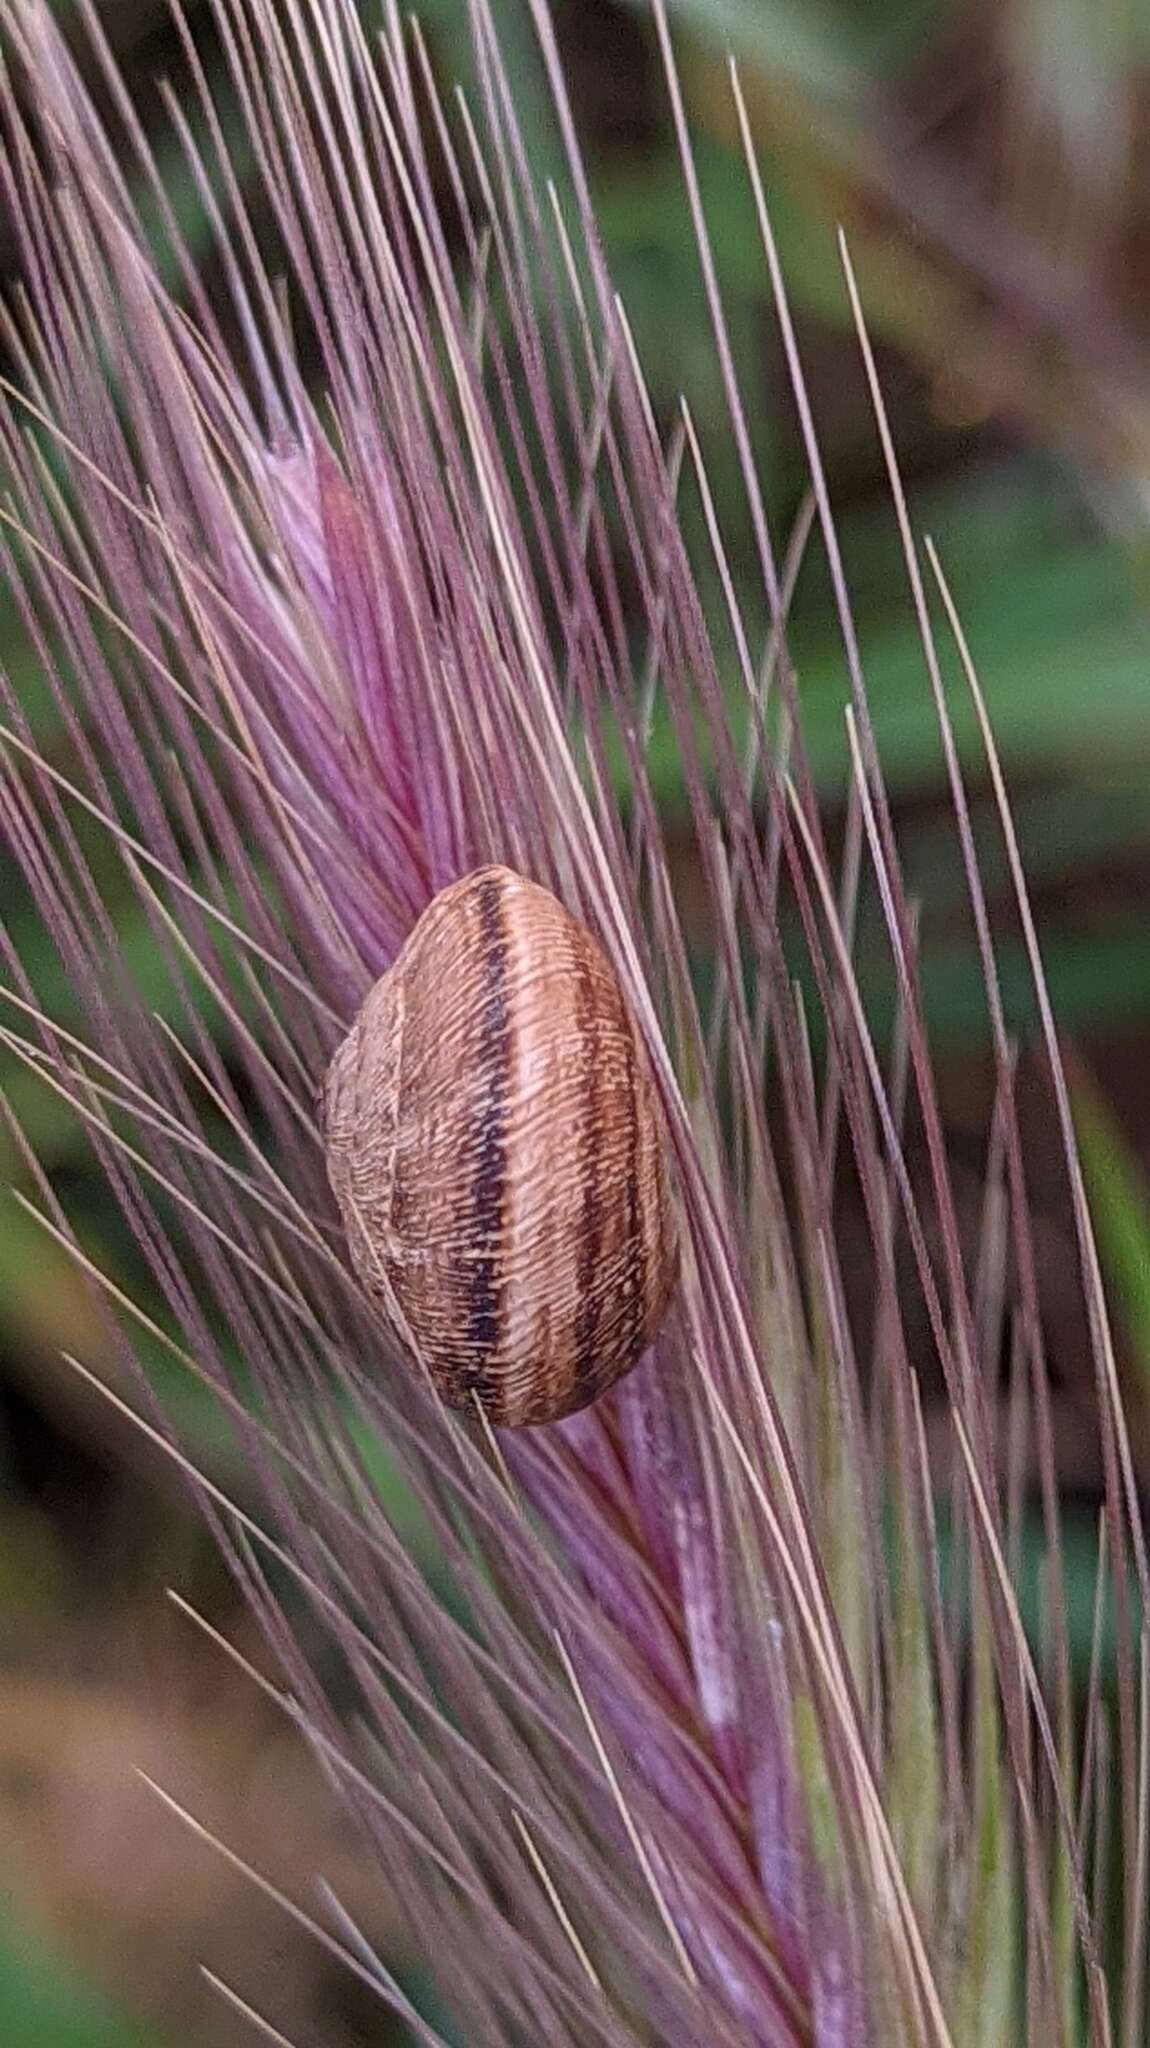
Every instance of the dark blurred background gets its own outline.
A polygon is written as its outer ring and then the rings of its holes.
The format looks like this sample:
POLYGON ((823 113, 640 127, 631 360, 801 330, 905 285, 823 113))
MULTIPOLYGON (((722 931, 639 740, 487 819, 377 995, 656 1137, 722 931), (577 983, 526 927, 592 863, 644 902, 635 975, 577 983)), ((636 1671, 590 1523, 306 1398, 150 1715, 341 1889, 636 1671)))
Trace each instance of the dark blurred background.
MULTIPOLYGON (((862 630, 864 659, 908 870, 924 899, 925 980, 958 1173, 976 1207, 989 1086, 985 1012, 932 709, 836 246, 839 225, 849 236, 916 524, 937 538, 979 666, 1011 783, 1056 1008, 1071 1050, 1082 1141, 1122 1343, 1122 1367, 1141 1474, 1150 1473, 1150 951, 1146 921, 1150 865, 1150 7, 1129 0, 683 0, 672 18, 698 170, 769 507, 783 542, 807 481, 728 87, 728 50, 739 55, 862 630)), ((199 1972, 201 1962, 237 1984, 300 2046, 396 2039, 253 1887, 158 1808, 135 1774, 146 1767, 275 1883, 305 1899, 324 1872, 420 1998, 432 1996, 302 1751, 256 1694, 165 1600, 175 1583, 259 1662, 260 1653, 174 1475, 60 1360, 67 1351, 114 1378, 118 1369, 72 1267, 14 1204, 0 1216, 0 2038, 46 2048, 142 2043, 204 2048, 248 2037, 199 1972)), ((766 628, 652 27, 642 0, 556 0, 556 15, 606 241, 663 424, 688 392, 753 635, 766 628)), ((1052 1321, 1060 1478, 1073 1505, 1068 1563, 1076 1653, 1088 1656, 1096 1489, 1090 1383, 1053 1132, 1023 1051, 1022 1082, 1046 1304, 1052 1321)), ((147 1286, 68 1114, 10 1061, 0 1079, 100 1262, 127 1287, 147 1286)), ((796 589, 793 642, 813 759, 833 825, 844 774, 843 671, 823 570, 812 560, 796 589)), ((210 267, 210 238, 151 86, 185 67, 161 0, 130 0, 99 11, 172 183, 190 247, 210 267)), ((954 689, 955 725, 973 777, 978 840, 1000 925, 1009 1022, 1026 1048, 1034 1013, 966 698, 954 689)), ((531 29, 511 0, 495 0, 517 106, 541 177, 558 162, 531 29)), ((244 1491, 211 1416, 156 1354, 154 1367, 198 1457, 221 1483, 244 1491)), ((443 80, 469 73, 467 24, 458 0, 428 0, 421 10, 443 80)), ((0 611, 0 654, 20 675, 47 749, 63 746, 8 612, 0 611)), ((894 1002, 873 906, 865 907, 859 955, 876 1017, 894 1002)), ((683 802, 672 747, 656 727, 655 764, 673 843, 683 802)), ((120 939, 144 980, 152 970, 140 914, 123 895, 120 939)), ((26 909, 12 896, 22 943, 41 952, 36 979, 50 993, 55 971, 26 909)), ((28 1186, 27 1164, 0 1124, 0 1181, 28 1186)), ((683 906, 700 955, 708 932, 683 859, 683 906)), ((209 66, 219 61, 207 7, 188 8, 209 66)), ((224 121, 241 171, 251 158, 222 86, 224 121)), ((15 251, 0 221, 0 265, 10 286, 15 251)), ((57 0, 59 17, 79 39, 78 9, 57 0)))

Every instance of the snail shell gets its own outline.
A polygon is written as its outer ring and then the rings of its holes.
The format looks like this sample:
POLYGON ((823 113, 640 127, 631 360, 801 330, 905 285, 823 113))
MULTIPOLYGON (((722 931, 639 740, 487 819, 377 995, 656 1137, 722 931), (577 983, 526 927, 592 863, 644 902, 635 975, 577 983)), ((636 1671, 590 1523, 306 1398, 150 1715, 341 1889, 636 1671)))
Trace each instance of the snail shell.
POLYGON ((423 913, 393 966, 372 989, 329 1070, 325 1096, 327 1165, 358 1276, 450 1405, 469 1407, 477 1399, 493 1424, 547 1423, 587 1405, 633 1366, 658 1331, 677 1269, 665 1125, 646 1051, 617 978, 601 949, 549 891, 502 867, 487 867, 443 890, 423 913))

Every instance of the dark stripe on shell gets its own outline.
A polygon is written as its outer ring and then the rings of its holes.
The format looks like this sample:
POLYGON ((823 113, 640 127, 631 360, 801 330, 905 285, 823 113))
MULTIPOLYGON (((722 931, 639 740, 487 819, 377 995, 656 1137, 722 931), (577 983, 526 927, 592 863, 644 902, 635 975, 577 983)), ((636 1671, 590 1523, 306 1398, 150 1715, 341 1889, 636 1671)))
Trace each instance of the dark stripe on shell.
POLYGON ((500 1420, 502 1395, 495 1366, 503 1333, 503 1288, 501 1272, 506 1184, 506 1127, 511 1068, 511 1035, 507 983, 508 943, 503 914, 503 881, 497 875, 483 880, 477 892, 481 969, 478 1068, 482 1083, 478 1114, 475 1170, 471 1190, 472 1229, 468 1237, 477 1254, 466 1266, 467 1365, 462 1376, 461 1393, 475 1395, 493 1420, 500 1420))
POLYGON ((599 1153, 602 1144, 600 1066, 597 1024, 601 1007, 590 963, 581 953, 576 970, 575 1013, 575 1042, 580 1050, 581 1067, 580 1084, 584 1106, 580 1137, 579 1166, 582 1188, 578 1251, 579 1310, 569 1380, 563 1399, 578 1403, 583 1390, 595 1388, 601 1363, 598 1356, 602 1298, 598 1269, 602 1251, 603 1217, 603 1191, 599 1170, 599 1153))

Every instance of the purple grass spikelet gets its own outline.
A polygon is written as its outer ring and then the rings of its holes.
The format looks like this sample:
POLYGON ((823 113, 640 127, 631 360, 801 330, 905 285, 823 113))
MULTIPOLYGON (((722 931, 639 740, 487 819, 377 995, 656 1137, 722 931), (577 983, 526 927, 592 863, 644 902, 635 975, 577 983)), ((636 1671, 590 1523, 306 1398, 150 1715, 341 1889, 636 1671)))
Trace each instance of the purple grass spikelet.
MULTIPOLYGON (((18 245, 20 286, 6 310, 2 528, 9 593, 39 679, 35 703, 4 677, 0 817, 27 904, 65 969, 66 993, 39 985, 16 919, 4 927, 3 1048, 71 1107, 149 1271, 141 1298, 84 1240, 29 1140, 24 1205, 78 1260, 120 1346, 140 1425, 188 1477, 284 1674, 275 1696, 340 1792, 462 2041, 683 2048, 1069 2048, 1142 2038, 1147 1675, 1134 1599, 1148 1592, 1131 1456, 1072 1132, 1065 1132, 1105 1451, 1106 1596, 1116 1605, 1114 1835, 1100 1793, 1110 1706, 1070 1684, 1059 1526, 1014 1070, 934 633, 950 609, 943 562, 919 549, 892 461, 892 487, 996 1027, 985 1208, 971 1234, 953 1191, 921 1000, 915 926, 868 710, 864 662, 737 72, 734 102, 810 473, 810 503, 780 547, 764 511, 662 5, 655 6, 769 634, 731 568, 692 419, 657 420, 605 256, 544 0, 531 8, 567 169, 555 193, 537 191, 487 0, 471 0, 476 85, 449 114, 419 32, 389 7, 377 40, 350 0, 212 0, 218 76, 173 0, 191 95, 168 112, 213 242, 209 290, 91 6, 80 65, 39 0, 0 0, 11 53, 0 93, 0 195, 18 245), (328 1181, 319 1106, 324 1075, 364 1001, 440 891, 492 865, 541 885, 602 953, 633 1025, 674 1180, 680 1275, 670 1310, 638 1366, 581 1413, 525 1431, 449 1411, 361 1282, 328 1181), (845 852, 835 863, 809 765, 785 613, 805 549, 824 553, 843 643, 845 852), (1046 1480, 1043 1647, 1028 1639, 1013 1566, 996 1376, 1008 1332, 1046 1480), (141 1333, 214 1401, 251 1483, 241 1499, 185 1441, 148 1376, 141 1333), (880 906, 899 999, 893 1050, 876 1039, 856 975, 855 910, 864 884, 880 906), (686 852, 676 860, 652 784, 655 716, 683 778, 686 852), (922 1378, 944 1385, 952 1468, 945 1500, 927 1450, 922 1378), (1097 1900, 1104 1852, 1128 1869, 1121 1971, 1097 1900), (434 1573, 411 1553, 379 1471, 384 1456, 425 1525, 434 1573), (706 906, 705 976, 680 916, 684 865, 706 906), (158 970, 142 988, 119 935, 125 918, 158 970), (688 492, 703 506, 704 579, 680 514, 688 492), (847 1179, 861 1223, 848 1260, 837 1191, 847 1179)), ((318 1890, 315 1931, 421 2041, 442 2036, 318 1890)), ((982 737, 1042 1002, 1041 963, 989 724, 982 737)), ((1049 1008, 1043 1045, 1056 1107, 1066 1096, 1049 1008)))

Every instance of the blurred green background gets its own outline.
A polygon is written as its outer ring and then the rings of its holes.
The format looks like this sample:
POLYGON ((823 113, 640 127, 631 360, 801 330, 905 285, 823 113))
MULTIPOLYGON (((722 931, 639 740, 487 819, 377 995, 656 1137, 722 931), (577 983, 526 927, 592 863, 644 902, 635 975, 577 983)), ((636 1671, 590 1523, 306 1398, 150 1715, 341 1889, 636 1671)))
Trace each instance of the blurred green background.
MULTIPOLYGON (((931 1020, 955 1147, 982 1131, 987 1105, 986 1022, 929 694, 836 247, 837 227, 849 235, 917 527, 935 535, 954 587, 1008 768, 1058 1015, 1073 1044, 1085 1156, 1123 1335, 1123 1366, 1141 1472, 1150 1467, 1143 1386, 1150 1363, 1150 943, 1150 383, 1150 8, 1136 0, 681 0, 672 20, 703 195, 769 509, 784 543, 807 481, 727 80, 728 51, 738 53, 854 592, 874 713, 911 879, 924 898, 923 950, 931 1020)), ((164 1602, 173 1581, 242 1634, 226 1580, 170 1475, 59 1363, 65 1349, 112 1376, 118 1369, 67 1261, 11 1203, 0 1230, 0 2033, 35 2048, 214 2048, 246 2032, 198 1972, 202 1961, 268 2004, 293 2043, 382 2041, 380 2026, 248 1886, 156 1812, 134 1771, 147 1762, 276 1882, 306 1898, 316 1869, 332 1876, 413 1987, 421 1977, 300 1751, 164 1602)), ((556 0, 556 16, 605 238, 664 427, 688 393, 753 640, 766 626, 652 24, 642 0, 556 0)), ((823 571, 811 561, 796 589, 793 640, 812 759, 833 818, 843 785, 845 677, 823 571)), ((145 1284, 69 1118, 10 1061, 0 1080, 103 1263, 133 1287, 145 1284)), ((182 76, 179 50, 161 3, 121 0, 99 12, 153 134, 157 75, 182 76)), ((1056 1387, 1063 1480, 1093 1526, 1089 1364, 1068 1317, 1056 1387)), ((530 27, 511 0, 495 0, 507 67, 539 175, 557 167, 551 121, 530 27)), ((1030 1155, 1049 1303, 1057 1313, 1070 1243, 1050 1133, 1036 1113, 1030 1155)), ((954 689, 955 724, 973 773, 978 836, 992 897, 1007 905, 1006 880, 963 692, 954 689)), ((431 0, 421 9, 442 78, 469 75, 468 30, 460 0, 431 0)), ((1025 1043, 1034 1020, 1013 919, 1004 911, 1002 965, 1011 1025, 1025 1043)), ((175 148, 157 136, 190 244, 206 265, 216 259, 175 148)), ((66 1014, 57 972, 9 880, 5 895, 47 1001, 66 1014)), ((197 1453, 226 1484, 244 1487, 208 1414, 193 1403, 185 1417, 197 1453)), ((2 657, 17 670, 49 750, 60 741, 7 613, 2 657)), ((1088 1639, 1094 1560, 1089 1540, 1069 1557, 1078 1640, 1088 1639)), ((672 748, 656 729, 655 768, 673 839, 683 800, 672 748)), ((131 899, 122 899, 121 941, 142 977, 154 972, 131 899)), ((859 951, 878 1012, 891 993, 864 921, 859 951)), ((3 1134, 2 1180, 28 1187, 27 1166, 3 1134)), ((219 57, 206 7, 188 9, 210 63, 219 57)), ((708 934, 684 872, 683 909, 700 948, 708 934)), ((223 115, 241 168, 250 158, 222 84, 223 115)), ((11 284, 15 253, 0 221, 0 262, 11 284)))

